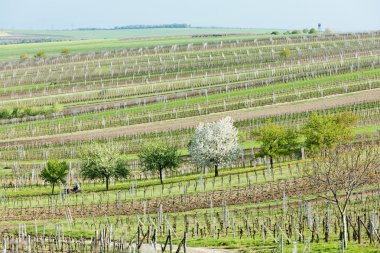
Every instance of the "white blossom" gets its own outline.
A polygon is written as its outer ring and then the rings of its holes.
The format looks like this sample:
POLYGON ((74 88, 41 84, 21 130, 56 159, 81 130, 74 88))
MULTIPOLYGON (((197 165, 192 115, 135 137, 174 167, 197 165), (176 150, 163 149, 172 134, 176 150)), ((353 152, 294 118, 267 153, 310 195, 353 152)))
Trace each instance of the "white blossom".
POLYGON ((216 170, 219 166, 228 164, 236 160, 241 152, 238 142, 238 131, 233 125, 233 121, 229 116, 217 122, 205 124, 201 123, 196 129, 195 134, 190 144, 189 148, 191 157, 194 163, 201 167, 214 166, 216 170))

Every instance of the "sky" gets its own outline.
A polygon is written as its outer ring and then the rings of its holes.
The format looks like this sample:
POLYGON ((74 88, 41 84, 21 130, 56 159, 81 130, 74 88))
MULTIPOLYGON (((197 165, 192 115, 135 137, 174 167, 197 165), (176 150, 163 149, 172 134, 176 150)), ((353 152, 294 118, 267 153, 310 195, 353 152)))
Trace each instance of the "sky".
POLYGON ((301 29, 307 27, 316 27, 319 22, 323 28, 330 28, 336 31, 380 30, 380 0, 248 0, 118 0, 0 0, 0 29, 68 29, 90 27, 109 28, 115 26, 142 24, 155 24, 186 23, 195 26, 207 26, 253 28, 301 29))

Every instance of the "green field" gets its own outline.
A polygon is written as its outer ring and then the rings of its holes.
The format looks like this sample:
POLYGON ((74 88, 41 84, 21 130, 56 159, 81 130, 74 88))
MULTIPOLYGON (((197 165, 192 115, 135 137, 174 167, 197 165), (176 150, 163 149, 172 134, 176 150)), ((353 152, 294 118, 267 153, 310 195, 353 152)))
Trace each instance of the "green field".
POLYGON ((148 29, 114 30, 38 30, 17 30, 5 31, 9 36, 13 34, 18 34, 31 36, 36 35, 45 37, 54 36, 61 36, 69 41, 64 41, 45 43, 32 43, 8 45, 0 45, 0 60, 14 60, 19 59, 20 55, 25 54, 32 58, 38 51, 43 50, 49 56, 53 56, 60 55, 62 50, 66 48, 70 49, 72 53, 78 53, 100 51, 106 51, 118 49, 138 48, 185 43, 210 42, 214 41, 231 40, 231 39, 238 40, 242 39, 268 37, 263 33, 270 33, 273 29, 254 29, 212 28, 190 28, 188 29, 148 29), (224 35, 221 37, 195 37, 191 38, 192 35, 208 35, 213 34, 224 35))
POLYGON ((63 36, 74 39, 123 39, 147 37, 163 37, 180 36, 201 35, 218 34, 222 35, 229 34, 258 34, 269 33, 273 31, 277 31, 281 32, 285 30, 281 29, 239 28, 155 28, 153 29, 134 29, 112 30, 15 30, 5 31, 11 34, 24 34, 33 35, 56 36, 63 36))

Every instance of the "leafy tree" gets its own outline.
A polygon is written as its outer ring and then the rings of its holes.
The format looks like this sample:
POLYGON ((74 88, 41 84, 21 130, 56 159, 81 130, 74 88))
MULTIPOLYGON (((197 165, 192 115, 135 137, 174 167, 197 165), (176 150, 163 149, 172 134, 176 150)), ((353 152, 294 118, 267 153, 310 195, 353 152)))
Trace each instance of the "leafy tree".
POLYGON ((169 145, 159 144, 154 144, 147 146, 143 149, 142 153, 137 156, 139 156, 141 165, 144 171, 147 171, 159 174, 161 184, 163 184, 163 172, 167 170, 172 170, 176 169, 179 165, 180 161, 179 153, 178 152, 177 147, 169 145))
POLYGON ((281 50, 279 54, 281 57, 286 58, 290 56, 291 55, 291 51, 287 48, 282 50, 281 50))
POLYGON ((291 129, 286 129, 285 127, 271 123, 267 123, 264 127, 253 132, 254 135, 258 137, 258 141, 261 143, 261 147, 260 151, 255 155, 258 157, 269 157, 271 169, 273 169, 273 159, 278 157, 290 155, 294 153, 299 150, 298 134, 295 130, 291 129))
POLYGON ((66 181, 66 177, 69 171, 69 168, 66 162, 64 161, 61 162, 56 160, 50 160, 52 161, 48 161, 47 166, 41 171, 40 176, 44 181, 51 184, 52 186, 52 195, 54 192, 55 185, 56 185, 60 183, 64 184, 66 181))
POLYGON ((354 191, 365 184, 378 182, 380 179, 379 169, 380 165, 379 147, 376 145, 366 145, 354 146, 340 145, 332 149, 327 150, 320 155, 312 157, 312 166, 308 166, 304 171, 306 177, 311 185, 319 190, 319 192, 324 192, 321 197, 333 203, 337 206, 341 220, 343 234, 342 238, 344 247, 347 248, 348 236, 347 211, 353 191, 354 191))
POLYGON ((301 31, 299 30, 294 30, 290 33, 293 34, 301 34, 301 31))
POLYGON ((109 188, 110 179, 113 178, 119 179, 120 178, 126 178, 129 176, 130 172, 129 168, 126 163, 122 158, 118 147, 108 144, 93 144, 90 148, 86 149, 82 152, 81 174, 84 178, 93 180, 98 179, 103 179, 106 184, 106 190, 110 189, 109 188))
POLYGON ((314 28, 312 28, 309 30, 309 34, 316 34, 317 32, 318 31, 314 28))
POLYGON ((306 34, 309 33, 309 29, 307 28, 305 28, 301 31, 306 34))
POLYGON ((71 50, 68 48, 64 48, 63 50, 62 48, 61 54, 63 55, 67 55, 71 53, 71 50))
POLYGON ((271 32, 271 35, 279 35, 281 33, 278 31, 275 31, 271 32))
POLYGON ((44 51, 39 51, 33 56, 36 58, 45 58, 46 54, 44 51))
POLYGON ((303 129, 303 133, 306 138, 305 143, 305 148, 313 152, 314 152, 335 147, 339 143, 345 143, 349 141, 353 138, 353 134, 352 130, 359 118, 358 115, 351 112, 346 112, 332 115, 320 116, 314 113, 310 117, 303 129))
POLYGON ((238 142, 238 131, 233 125, 233 120, 229 117, 227 117, 215 123, 207 124, 202 124, 198 126, 194 135, 189 145, 189 149, 192 160, 200 167, 213 166, 216 178, 218 175, 218 169, 220 165, 226 164, 236 160, 241 152, 238 142))

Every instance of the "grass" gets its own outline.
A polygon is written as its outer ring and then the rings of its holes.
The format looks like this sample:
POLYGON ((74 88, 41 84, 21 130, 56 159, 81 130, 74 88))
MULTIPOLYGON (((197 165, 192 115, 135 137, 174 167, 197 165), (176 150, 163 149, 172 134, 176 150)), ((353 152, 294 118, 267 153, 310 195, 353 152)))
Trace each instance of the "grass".
POLYGON ((268 37, 268 35, 235 35, 237 36, 214 37, 166 37, 138 39, 98 39, 84 40, 64 41, 54 42, 36 43, 20 44, 0 45, 0 60, 18 60, 21 54, 26 54, 30 57, 34 56, 36 52, 43 50, 46 54, 46 56, 56 56, 61 54, 62 49, 66 48, 70 49, 72 54, 99 51, 108 51, 120 49, 137 48, 149 47, 153 46, 203 42, 250 39, 264 37, 268 37))
POLYGON ((57 36, 61 37, 62 36, 72 39, 120 39, 133 38, 156 37, 186 36, 197 35, 218 34, 222 35, 229 34, 258 34, 269 33, 275 30, 281 32, 286 31, 282 29, 271 29, 249 28, 177 28, 173 29, 169 28, 157 28, 153 29, 139 29, 105 30, 8 30, 7 33, 12 33, 34 35, 57 36))
POLYGON ((0 167, 0 177, 3 176, 12 175, 13 173, 14 172, 10 169, 5 169, 2 167, 0 167))

